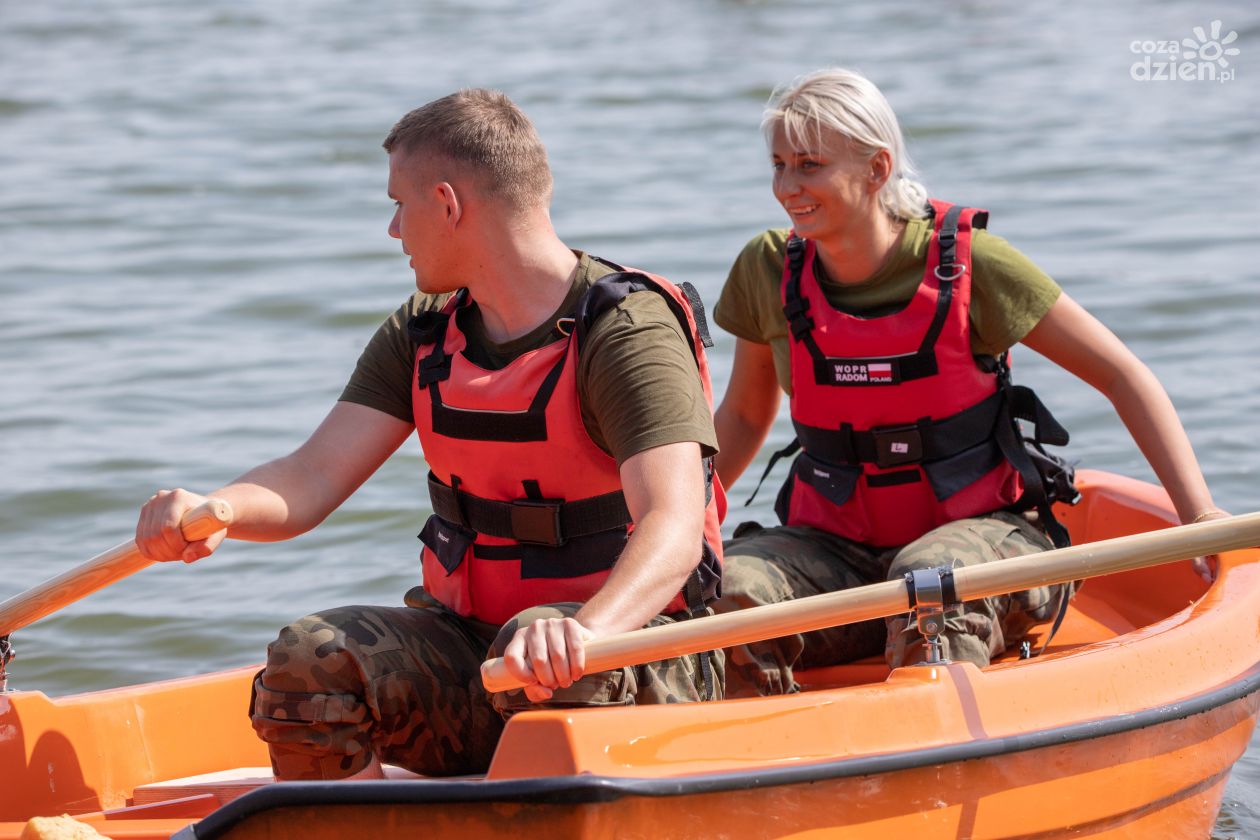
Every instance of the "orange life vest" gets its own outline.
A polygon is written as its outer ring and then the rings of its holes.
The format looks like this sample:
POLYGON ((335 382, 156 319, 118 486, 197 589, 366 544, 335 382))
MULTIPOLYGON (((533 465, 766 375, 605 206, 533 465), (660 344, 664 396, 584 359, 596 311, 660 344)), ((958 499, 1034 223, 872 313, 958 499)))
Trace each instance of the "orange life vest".
POLYGON ((782 298, 791 333, 791 414, 801 451, 775 506, 785 525, 808 525, 872 546, 900 546, 945 523, 1014 506, 1038 506, 1057 540, 1067 536, 1049 514, 1046 481, 1033 464, 1014 417, 1038 422, 1038 437, 1030 442, 1042 456, 1041 443, 1067 444, 1067 434, 1029 390, 1011 385, 1006 359, 974 358, 970 347, 971 232, 986 223, 988 213, 932 200, 934 227, 924 277, 911 300, 898 312, 869 319, 841 312, 829 304, 813 272, 815 243, 791 237, 782 281, 782 298))
MULTIPOLYGON (((522 355, 500 370, 483 370, 463 354, 466 338, 459 321, 471 298, 461 289, 442 310, 413 318, 412 331, 418 340, 412 410, 429 471, 428 481, 433 513, 421 534, 424 589, 461 615, 500 625, 522 610, 546 603, 586 601, 602 586, 633 528, 615 460, 591 440, 583 424, 576 383, 578 359, 586 332, 597 317, 634 291, 661 293, 689 337, 706 398, 713 405, 705 345, 711 346, 698 296, 686 284, 680 289, 662 278, 620 269, 599 279, 580 299, 565 334, 558 329, 557 340, 522 355)), ((721 573, 721 520, 727 503, 709 458, 703 462, 708 492, 703 547, 688 585, 662 611, 696 611, 717 594, 721 573)))

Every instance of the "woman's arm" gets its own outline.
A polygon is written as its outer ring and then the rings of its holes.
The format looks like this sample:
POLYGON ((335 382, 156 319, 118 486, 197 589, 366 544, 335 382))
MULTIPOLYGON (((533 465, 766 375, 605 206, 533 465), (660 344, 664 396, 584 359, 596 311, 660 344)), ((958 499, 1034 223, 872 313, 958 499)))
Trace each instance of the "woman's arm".
POLYGON ((1021 342, 1092 386, 1108 398, 1170 496, 1183 524, 1227 515, 1215 507, 1187 435, 1165 390, 1150 369, 1136 357, 1118 337, 1065 293, 1021 342))
POLYGON ((719 452, 715 458, 716 471, 724 487, 731 487, 753 459, 764 441, 777 414, 781 392, 778 384, 770 345, 737 338, 733 365, 726 392, 714 416, 719 452))

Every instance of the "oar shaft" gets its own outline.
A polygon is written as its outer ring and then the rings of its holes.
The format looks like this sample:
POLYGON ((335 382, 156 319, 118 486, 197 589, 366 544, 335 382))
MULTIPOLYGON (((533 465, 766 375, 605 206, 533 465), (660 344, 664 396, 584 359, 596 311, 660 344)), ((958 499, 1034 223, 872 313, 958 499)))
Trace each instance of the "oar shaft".
MULTIPOLYGON (((134 540, 115 547, 68 571, 0 603, 0 636, 5 636, 77 600, 148 566, 153 562, 141 555, 134 540)), ((186 540, 193 541, 204 539, 230 525, 233 511, 228 503, 219 499, 211 499, 201 505, 188 511, 181 520, 181 530, 186 540)))
MULTIPOLYGON (((592 641, 585 647, 587 674, 699 652, 894 615, 910 609, 905 581, 894 580, 747 610, 643 629, 592 641)), ((960 602, 1042 586, 1126 571, 1260 544, 1260 512, 1079 545, 954 570, 955 589, 960 602)), ((491 659, 482 665, 482 682, 491 693, 519 687, 523 684, 508 672, 502 659, 491 659)))

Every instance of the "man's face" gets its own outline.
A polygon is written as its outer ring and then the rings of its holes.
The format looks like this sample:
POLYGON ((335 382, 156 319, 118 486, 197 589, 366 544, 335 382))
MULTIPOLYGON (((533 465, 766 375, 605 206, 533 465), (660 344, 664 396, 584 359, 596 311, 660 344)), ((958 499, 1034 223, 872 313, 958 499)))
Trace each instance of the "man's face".
POLYGON ((408 155, 396 150, 389 155, 389 171, 388 194, 395 202, 395 212, 389 226, 389 235, 401 241, 403 252, 411 257, 410 264, 415 274, 416 287, 422 292, 435 293, 450 291, 458 286, 446 287, 454 278, 444 278, 442 265, 447 243, 447 205, 441 198, 439 186, 420 161, 417 155, 408 155))

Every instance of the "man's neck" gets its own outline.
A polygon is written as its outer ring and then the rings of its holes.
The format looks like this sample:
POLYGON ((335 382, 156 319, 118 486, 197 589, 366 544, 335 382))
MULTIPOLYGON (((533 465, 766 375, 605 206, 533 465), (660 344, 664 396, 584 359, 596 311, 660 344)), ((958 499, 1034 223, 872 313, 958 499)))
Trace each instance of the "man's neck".
POLYGON ((494 343, 503 343, 527 334, 553 315, 562 303, 571 287, 579 258, 557 237, 548 219, 545 224, 499 231, 486 238, 489 246, 482 249, 464 276, 469 278, 469 290, 479 307, 487 338, 494 343))

